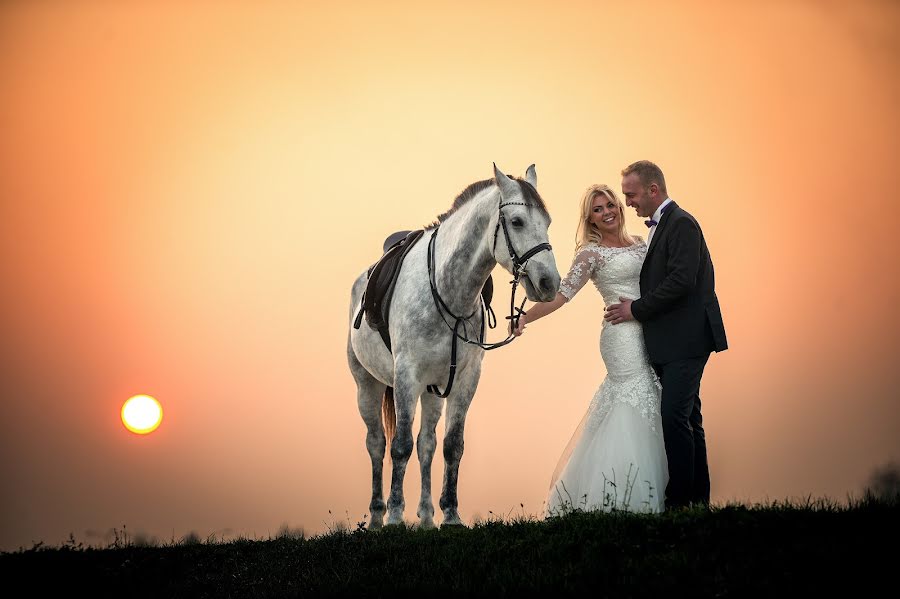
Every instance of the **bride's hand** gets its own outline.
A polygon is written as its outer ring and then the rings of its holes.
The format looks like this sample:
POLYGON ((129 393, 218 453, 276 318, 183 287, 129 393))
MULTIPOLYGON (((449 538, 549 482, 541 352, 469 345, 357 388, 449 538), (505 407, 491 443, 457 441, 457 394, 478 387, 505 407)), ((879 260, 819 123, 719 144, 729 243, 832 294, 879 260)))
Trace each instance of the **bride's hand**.
MULTIPOLYGON (((522 312, 519 317, 518 321, 518 325, 515 329, 511 331, 516 337, 520 336, 524 332, 527 322, 527 316, 525 312, 522 312)), ((510 321, 510 329, 512 329, 512 321, 510 321)))

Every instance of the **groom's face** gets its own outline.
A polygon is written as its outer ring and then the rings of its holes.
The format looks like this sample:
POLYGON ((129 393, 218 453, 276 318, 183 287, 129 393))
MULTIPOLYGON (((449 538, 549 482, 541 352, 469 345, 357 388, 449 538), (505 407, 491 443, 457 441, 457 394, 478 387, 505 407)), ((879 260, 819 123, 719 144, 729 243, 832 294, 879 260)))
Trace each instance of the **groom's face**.
POLYGON ((651 185, 650 188, 645 188, 636 173, 631 173, 622 179, 622 191, 625 198, 626 205, 635 209, 638 216, 646 218, 652 216, 658 206, 656 200, 655 185, 651 185))

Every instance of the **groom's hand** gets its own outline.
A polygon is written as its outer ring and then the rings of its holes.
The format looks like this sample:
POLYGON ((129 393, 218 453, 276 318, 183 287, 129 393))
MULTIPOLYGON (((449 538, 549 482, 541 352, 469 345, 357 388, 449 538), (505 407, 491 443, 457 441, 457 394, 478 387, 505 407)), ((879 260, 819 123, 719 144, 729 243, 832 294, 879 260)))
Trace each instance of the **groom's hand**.
POLYGON ((621 297, 619 299, 621 303, 617 304, 613 304, 606 308, 606 312, 604 319, 612 324, 619 324, 623 322, 629 321, 634 319, 631 309, 632 300, 621 297))

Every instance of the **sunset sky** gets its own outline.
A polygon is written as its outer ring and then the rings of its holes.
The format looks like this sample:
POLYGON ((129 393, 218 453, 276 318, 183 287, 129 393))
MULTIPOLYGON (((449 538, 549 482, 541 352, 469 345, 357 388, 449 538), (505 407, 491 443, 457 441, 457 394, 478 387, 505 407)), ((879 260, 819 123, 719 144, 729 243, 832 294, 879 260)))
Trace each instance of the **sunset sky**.
MULTIPOLYGON (((730 350, 711 357, 701 388, 714 502, 859 495, 873 469, 900 458, 900 395, 896 378, 900 341, 900 250, 893 238, 900 136, 900 4, 891 1, 635 2, 185 2, 47 0, 0 3, 0 402, 0 551, 75 538, 104 545, 113 527, 165 541, 188 534, 269 537, 285 524, 315 534, 349 518, 354 526, 369 511, 370 464, 345 353, 350 285, 378 256, 388 233, 430 223, 466 185, 492 176, 492 163, 518 177, 536 163, 539 189, 554 220, 549 235, 562 274, 571 262, 580 196, 594 182, 620 189, 620 170, 634 160, 649 159, 662 166, 672 198, 699 219, 712 255, 730 350), (139 438, 119 421, 123 401, 147 393, 161 402, 166 417, 157 431, 139 438)), ((598 347, 603 302, 589 285, 564 309, 530 327, 521 340, 485 356, 483 377, 468 417, 459 486, 460 514, 465 521, 511 511, 539 514, 557 460, 605 374, 598 347)), ((415 455, 406 476, 407 519, 414 522, 420 482, 415 455)), ((508 301, 507 275, 497 272, 495 307, 508 301)), ((436 505, 444 461, 438 450, 432 467, 436 505)), ((646 235, 642 220, 628 210, 630 232, 646 235)))

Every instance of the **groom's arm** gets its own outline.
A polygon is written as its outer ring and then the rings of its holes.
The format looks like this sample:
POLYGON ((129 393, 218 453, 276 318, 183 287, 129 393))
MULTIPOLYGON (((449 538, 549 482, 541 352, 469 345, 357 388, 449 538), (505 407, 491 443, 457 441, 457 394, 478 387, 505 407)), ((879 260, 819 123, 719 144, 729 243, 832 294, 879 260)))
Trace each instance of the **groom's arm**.
POLYGON ((700 265, 701 243, 701 233, 697 224, 690 218, 681 218, 671 223, 672 228, 668 233, 668 256, 666 268, 667 274, 661 283, 646 295, 634 301, 631 305, 631 310, 635 319, 639 321, 650 320, 667 311, 679 300, 694 289, 700 265))

